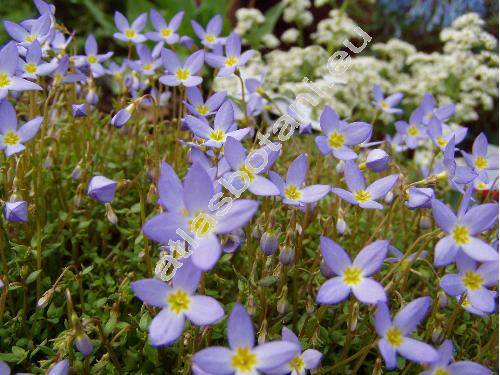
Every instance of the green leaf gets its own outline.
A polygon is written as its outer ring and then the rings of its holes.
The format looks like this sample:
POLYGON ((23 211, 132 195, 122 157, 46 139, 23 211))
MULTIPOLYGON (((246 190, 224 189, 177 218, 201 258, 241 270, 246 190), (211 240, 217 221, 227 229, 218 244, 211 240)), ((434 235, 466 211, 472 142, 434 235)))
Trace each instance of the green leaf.
POLYGON ((35 281, 40 273, 43 271, 41 270, 37 270, 35 271, 34 271, 27 277, 25 281, 28 285, 35 281))
POLYGON ((285 6, 281 1, 268 10, 265 14, 265 20, 263 24, 259 27, 254 29, 249 33, 245 37, 250 44, 252 48, 256 49, 260 46, 263 36, 267 34, 272 33, 276 24, 280 17, 285 7, 285 6))

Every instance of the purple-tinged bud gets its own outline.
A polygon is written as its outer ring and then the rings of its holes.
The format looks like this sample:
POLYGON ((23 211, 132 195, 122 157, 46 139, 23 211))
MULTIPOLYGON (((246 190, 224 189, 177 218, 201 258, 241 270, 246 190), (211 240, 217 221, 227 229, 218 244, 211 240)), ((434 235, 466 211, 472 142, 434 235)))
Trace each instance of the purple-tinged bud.
POLYGON ((262 235, 263 230, 261 225, 257 225, 253 228, 252 233, 252 238, 261 240, 260 239, 262 235))
POLYGON ((262 236, 260 240, 260 246, 265 255, 269 256, 274 254, 278 248, 278 238, 274 233, 266 231, 262 236))
POLYGON ((411 209, 422 208, 430 208, 432 199, 436 196, 432 188, 424 188, 410 187, 408 191, 408 201, 406 202, 406 206, 411 209))
POLYGON ((324 261, 322 261, 320 265, 320 271, 322 275, 326 278, 331 278, 335 276, 334 272, 332 271, 324 261))
POLYGON ((91 180, 88 187, 87 193, 89 196, 102 203, 106 203, 113 200, 117 185, 115 181, 109 179, 103 176, 94 176, 91 180))
POLYGON ((28 206, 26 201, 13 201, 11 202, 6 202, 4 208, 4 215, 6 220, 12 222, 21 222, 28 223, 28 206))
POLYGON ((83 169, 79 163, 74 169, 72 172, 71 177, 74 180, 78 180, 80 179, 82 175, 84 170, 83 169))
POLYGON ((52 366, 50 368, 47 373, 47 375, 67 375, 69 372, 69 360, 68 362, 67 358, 56 363, 52 366))
POLYGON ((222 245, 222 250, 226 253, 232 253, 234 252, 243 245, 246 241, 246 236, 245 232, 241 229, 238 229, 234 231, 225 236, 225 240, 222 245))
POLYGON ((179 43, 184 46, 188 49, 191 49, 194 43, 193 39, 187 36, 182 36, 180 39, 179 43))
POLYGON ((368 153, 367 158, 365 163, 367 167, 371 170, 375 172, 381 172, 387 169, 388 165, 390 161, 390 157, 387 152, 381 149, 373 149, 368 153))
POLYGON ((343 218, 339 217, 336 224, 336 229, 338 234, 340 235, 344 235, 348 229, 347 223, 346 222, 343 218))
POLYGON ((441 341, 442 337, 442 329, 441 327, 438 327, 434 328, 431 335, 431 339, 434 343, 438 343, 441 341))
POLYGON ((85 333, 81 332, 80 332, 76 335, 75 340, 75 346, 78 351, 85 357, 89 356, 92 353, 93 347, 92 343, 90 339, 85 333))
POLYGON ((422 216, 419 223, 420 228, 425 230, 430 228, 432 224, 430 218, 426 216, 422 216))
POLYGON ((280 246, 279 260, 282 265, 289 265, 294 261, 295 255, 295 251, 294 247, 290 246, 282 246, 281 248, 280 246))
POLYGON ((393 201, 394 195, 395 194, 391 191, 390 191, 385 195, 384 199, 387 204, 389 204, 393 201))
POLYGON ((122 109, 121 109, 115 114, 111 120, 111 124, 115 127, 120 128, 124 126, 130 119, 132 114, 135 109, 136 105, 135 103, 130 103, 126 108, 122 109))
POLYGON ((98 95, 96 93, 93 89, 90 89, 87 94, 86 97, 86 102, 92 106, 94 106, 98 103, 99 99, 98 95))
POLYGON ((77 118, 80 117, 85 117, 87 114, 86 104, 84 103, 82 104, 74 104, 72 105, 72 109, 73 117, 77 118))
POLYGON ((446 294, 441 291, 438 294, 438 304, 440 309, 445 309, 448 304, 448 298, 446 294))
POLYGON ((337 163, 336 168, 337 173, 342 174, 343 174, 345 167, 345 162, 341 160, 337 163))

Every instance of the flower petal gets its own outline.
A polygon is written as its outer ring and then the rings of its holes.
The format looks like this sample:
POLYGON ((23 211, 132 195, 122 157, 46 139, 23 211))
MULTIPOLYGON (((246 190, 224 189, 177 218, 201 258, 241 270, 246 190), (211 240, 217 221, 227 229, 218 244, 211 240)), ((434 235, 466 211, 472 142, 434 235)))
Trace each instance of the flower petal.
POLYGON ((316 302, 320 304, 336 304, 346 299, 349 295, 352 289, 342 281, 342 277, 338 276, 333 278, 326 281, 319 289, 318 294, 316 298, 316 302))
POLYGON ((339 275, 343 274, 345 268, 352 264, 349 256, 343 248, 335 242, 329 238, 321 235, 320 242, 320 246, 323 257, 325 262, 328 266, 335 274, 339 275))
POLYGON ((134 282, 130 284, 132 290, 137 298, 138 298, 147 304, 156 307, 166 307, 166 297, 168 293, 171 289, 166 283, 158 279, 151 278, 149 279, 144 279, 134 282))
POLYGON ((153 319, 149 327, 149 336, 152 346, 158 346, 169 345, 175 342, 179 338, 183 331, 185 323, 185 319, 183 314, 178 315, 171 312, 167 309, 163 309, 153 319))
POLYGON ((414 300, 408 304, 402 309, 397 314, 394 319, 394 324, 398 326, 402 331, 404 335, 411 333, 424 318, 427 315, 431 300, 431 297, 422 297, 414 300))
MULTIPOLYGON (((254 334, 255 336, 253 324, 249 315, 245 308, 240 304, 236 303, 233 308, 227 322, 227 335, 230 347, 233 350, 237 348, 246 346, 252 348, 254 347, 255 339, 254 334)), ((280 364, 276 364, 277 367, 280 364)))
POLYGON ((221 305, 214 298, 206 296, 199 295, 195 295, 190 297, 190 305, 189 309, 186 313, 187 318, 194 324, 199 326, 212 324, 220 320, 224 315, 224 311, 221 305))

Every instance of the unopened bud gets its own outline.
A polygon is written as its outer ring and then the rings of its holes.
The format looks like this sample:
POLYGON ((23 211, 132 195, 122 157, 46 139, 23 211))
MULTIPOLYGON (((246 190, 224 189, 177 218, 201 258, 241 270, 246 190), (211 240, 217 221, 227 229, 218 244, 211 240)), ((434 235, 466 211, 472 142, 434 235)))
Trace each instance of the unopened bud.
POLYGON ((344 235, 348 229, 347 223, 346 222, 343 218, 339 217, 336 224, 336 229, 338 234, 340 235, 344 235))
POLYGON ((306 301, 306 311, 308 314, 312 314, 315 310, 315 302, 311 295, 308 295, 306 301))
POLYGON ((345 166, 345 162, 341 160, 337 163, 336 168, 337 173, 342 174, 344 172, 345 166))
POLYGON ((72 172, 71 177, 74 180, 78 180, 80 179, 82 175, 84 170, 83 169, 80 164, 77 164, 75 168, 74 168, 72 172))
POLYGON ((277 235, 272 232, 268 231, 266 231, 262 236, 260 240, 260 246, 265 255, 269 256, 274 254, 278 248, 278 239, 277 235))
POLYGON ((106 211, 106 216, 109 222, 110 222, 115 225, 117 224, 118 220, 117 216, 114 211, 110 203, 105 203, 106 211))
POLYGON ((385 196, 384 201, 385 199, 385 202, 389 204, 393 201, 394 195, 395 194, 391 191, 389 191, 385 196))
POLYGON ((285 245, 285 246, 280 247, 280 251, 279 258, 280 263, 284 265, 289 265, 293 262, 295 255, 295 251, 294 247, 289 245, 285 245))
POLYGON ((445 309, 448 304, 448 298, 446 294, 441 291, 438 294, 438 304, 440 309, 445 309))
POLYGON ((44 308, 48 305, 52 298, 54 293, 54 289, 50 288, 52 289, 47 290, 39 300, 38 299, 37 306, 39 308, 44 308))
POLYGON ((422 216, 419 223, 421 229, 429 229, 431 226, 431 222, 430 218, 426 216, 422 216))

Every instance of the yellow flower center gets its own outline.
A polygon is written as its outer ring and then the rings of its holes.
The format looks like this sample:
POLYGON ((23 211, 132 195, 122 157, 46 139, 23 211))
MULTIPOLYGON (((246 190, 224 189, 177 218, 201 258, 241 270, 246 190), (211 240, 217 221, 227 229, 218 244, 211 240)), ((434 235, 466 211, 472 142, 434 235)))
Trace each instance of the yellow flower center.
POLYGON ((476 168, 479 170, 482 170, 488 167, 489 164, 488 159, 482 156, 480 156, 476 158, 474 163, 476 168))
POLYGON ((216 36, 212 34, 206 34, 204 38, 205 41, 209 43, 214 43, 216 40, 216 36))
POLYGON ((415 125, 411 125, 408 130, 408 134, 411 136, 417 136, 419 134, 419 130, 415 125))
POLYGON ((438 136, 436 139, 437 142, 440 147, 444 147, 446 146, 448 142, 447 139, 446 139, 442 137, 438 136))
POLYGON ((172 292, 168 294, 167 299, 168 306, 172 312, 178 315, 189 309, 190 304, 190 300, 189 296, 185 291, 181 290, 177 290, 172 292))
POLYGON ((362 278, 362 271, 360 268, 353 266, 349 267, 347 267, 344 271, 343 278, 343 282, 348 285, 351 286, 355 286, 359 284, 361 282, 362 278))
POLYGON ((331 133, 328 138, 328 142, 329 146, 336 149, 340 148, 344 145, 345 139, 344 135, 335 131, 331 133))
POLYGON ((467 272, 466 272, 462 279, 464 286, 468 289, 472 291, 478 290, 482 285, 484 283, 484 279, 480 274, 472 272, 473 271, 469 271, 467 272))
POLYGON ((359 189, 361 190, 357 190, 354 195, 355 200, 359 202, 360 203, 364 203, 370 200, 371 199, 371 195, 368 191, 359 189))
POLYGON ((11 146, 16 145, 19 141, 20 138, 18 134, 12 131, 7 131, 7 132, 3 137, 3 143, 9 146, 11 146))
POLYGON ((398 347, 402 344, 404 339, 402 334, 398 327, 392 327, 387 330, 387 331, 385 335, 386 340, 394 347, 398 347))
POLYGON ((254 178, 255 180, 255 175, 245 166, 247 165, 242 165, 240 169, 240 172, 245 175, 246 175, 249 181, 249 182, 253 182, 254 178))
POLYGON ((196 107, 196 111, 201 115, 206 115, 209 111, 209 110, 208 106, 204 105, 197 105, 196 107))
POLYGON ((192 219, 189 222, 190 231, 198 237, 203 237, 214 229, 216 224, 215 219, 211 216, 207 214, 202 212, 203 213, 199 213, 192 219))
POLYGON ((27 35, 24 39, 25 42, 30 43, 31 43, 37 39, 37 35, 35 34, 29 34, 31 35, 27 35))
POLYGON ((174 31, 169 28, 163 28, 160 32, 160 33, 163 38, 167 38, 172 35, 173 32, 174 31))
POLYGON ((439 368, 434 371, 433 375, 450 375, 449 371, 445 370, 447 369, 441 368, 439 368))
POLYGON ((380 103, 381 107, 385 109, 389 108, 389 104, 385 101, 381 101, 380 103))
POLYGON ((134 29, 126 29, 124 33, 125 36, 130 39, 135 37, 136 35, 136 30, 134 29))
POLYGON ((4 88, 10 85, 10 79, 8 75, 4 73, 0 73, 0 88, 4 88))
POLYGON ((176 76, 179 81, 183 81, 188 79, 190 75, 190 73, 188 69, 182 68, 178 68, 176 72, 176 76))
POLYGON ((236 349, 235 354, 231 358, 232 367, 240 373, 252 372, 257 362, 257 358, 256 354, 252 353, 251 349, 248 347, 240 347, 236 349))
POLYGON ((24 68, 25 72, 30 73, 28 74, 33 74, 37 72, 37 65, 33 63, 28 63, 24 65, 24 68))
POLYGON ((152 69, 153 65, 151 64, 145 64, 143 67, 143 69, 147 71, 152 69))
POLYGON ((233 55, 229 55, 231 56, 227 57, 224 64, 228 67, 232 67, 237 65, 238 63, 238 59, 233 55))
POLYGON ((98 60, 96 56, 95 55, 91 55, 89 56, 88 56, 87 60, 89 64, 94 64, 98 62, 98 60))
POLYGON ((211 132, 210 137, 213 140, 217 142, 223 142, 225 139, 225 134, 222 130, 218 129, 211 132))
POLYGON ((299 200, 302 196, 302 192, 294 185, 291 185, 287 186, 284 192, 285 197, 288 199, 295 201, 299 200))
POLYGON ((452 232, 452 236, 456 244, 460 245, 464 245, 468 243, 469 241, 469 230, 466 226, 460 225, 455 225, 452 232))
POLYGON ((481 190, 483 190, 488 189, 488 185, 485 183, 481 181, 476 184, 476 189, 481 190))
POLYGON ((292 369, 296 370, 297 373, 301 373, 305 364, 304 360, 302 359, 300 355, 296 355, 289 363, 289 365, 292 369))
POLYGON ((426 115, 424 116, 429 119, 432 118, 433 114, 433 112, 431 112, 426 115))

